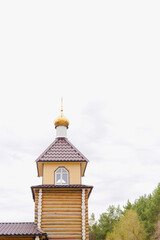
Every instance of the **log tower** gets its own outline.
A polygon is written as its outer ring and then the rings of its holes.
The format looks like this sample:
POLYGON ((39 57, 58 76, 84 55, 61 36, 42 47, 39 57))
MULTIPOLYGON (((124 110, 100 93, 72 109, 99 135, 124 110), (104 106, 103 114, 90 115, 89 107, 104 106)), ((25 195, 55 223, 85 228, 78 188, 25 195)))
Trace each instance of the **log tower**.
POLYGON ((60 117, 55 120, 56 137, 53 143, 40 155, 36 161, 37 165, 38 175, 42 177, 42 185, 33 186, 31 187, 34 201, 35 201, 35 223, 39 229, 47 233, 48 239, 53 240, 59 239, 60 240, 89 240, 88 225, 88 199, 93 186, 83 185, 81 180, 84 175, 88 160, 67 138, 67 130, 70 122, 64 117, 62 107, 60 117))

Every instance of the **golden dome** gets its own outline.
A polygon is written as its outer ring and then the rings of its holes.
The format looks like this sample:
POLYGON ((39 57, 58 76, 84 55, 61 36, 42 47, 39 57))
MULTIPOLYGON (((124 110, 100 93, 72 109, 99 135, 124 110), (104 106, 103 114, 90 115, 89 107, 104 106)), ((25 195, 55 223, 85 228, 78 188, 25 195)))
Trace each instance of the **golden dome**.
POLYGON ((54 122, 55 128, 58 126, 66 126, 68 129, 69 123, 68 119, 64 117, 63 112, 63 98, 61 98, 61 116, 57 118, 54 122))
POLYGON ((64 118, 66 117, 61 116, 60 117, 56 119, 54 123, 56 129, 57 126, 66 126, 68 129, 69 123, 68 119, 64 118))

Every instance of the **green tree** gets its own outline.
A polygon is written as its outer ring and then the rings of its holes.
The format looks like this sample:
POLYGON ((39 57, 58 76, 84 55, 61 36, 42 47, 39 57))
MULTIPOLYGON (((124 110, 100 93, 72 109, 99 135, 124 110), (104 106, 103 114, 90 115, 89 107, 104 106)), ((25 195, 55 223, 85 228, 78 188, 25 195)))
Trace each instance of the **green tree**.
POLYGON ((112 231, 114 226, 119 220, 122 215, 122 211, 119 206, 117 208, 112 205, 113 206, 109 206, 109 208, 108 208, 106 213, 102 213, 100 216, 99 223, 100 234, 99 239, 105 239, 105 237, 107 233, 112 231))
POLYGON ((155 228, 157 222, 160 217, 160 185, 159 183, 157 187, 153 192, 153 193, 148 195, 148 196, 145 195, 141 197, 138 200, 137 199, 133 205, 133 209, 136 211, 143 222, 144 224, 147 236, 147 239, 151 239, 150 238, 154 233, 156 229, 155 228))
POLYGON ((155 239, 160 239, 160 188, 160 184, 158 184, 157 188, 154 190, 152 194, 142 196, 137 199, 132 205, 129 199, 125 206, 123 206, 123 211, 121 210, 119 206, 117 208, 113 206, 109 206, 109 207, 106 212, 101 214, 99 220, 95 222, 95 217, 91 215, 91 220, 92 220, 89 225, 90 240, 104 240, 106 235, 107 234, 111 232, 112 232, 111 238, 112 236, 113 238, 113 232, 112 231, 114 227, 118 222, 121 216, 126 214, 129 210, 133 210, 137 213, 145 228, 146 235, 146 239, 148 240, 155 239))
POLYGON ((128 200, 126 205, 122 207, 124 208, 123 214, 124 213, 128 210, 131 209, 132 209, 133 206, 132 205, 130 201, 128 200))
POLYGON ((115 226, 112 232, 107 234, 106 239, 107 240, 144 240, 146 235, 145 234, 144 226, 143 225, 141 221, 139 220, 138 215, 133 209, 131 209, 126 211, 125 215, 120 218, 120 220, 115 226))
POLYGON ((89 221, 89 232, 90 240, 104 240, 106 236, 107 233, 112 231, 114 226, 117 221, 119 221, 120 216, 122 216, 122 211, 119 206, 117 208, 113 206, 109 206, 109 207, 106 212, 101 214, 99 219, 96 223, 95 218, 93 213, 89 221))
POLYGON ((97 222, 96 222, 94 213, 92 213, 90 218, 89 221, 89 239, 92 240, 98 240, 98 234, 99 230, 97 222))

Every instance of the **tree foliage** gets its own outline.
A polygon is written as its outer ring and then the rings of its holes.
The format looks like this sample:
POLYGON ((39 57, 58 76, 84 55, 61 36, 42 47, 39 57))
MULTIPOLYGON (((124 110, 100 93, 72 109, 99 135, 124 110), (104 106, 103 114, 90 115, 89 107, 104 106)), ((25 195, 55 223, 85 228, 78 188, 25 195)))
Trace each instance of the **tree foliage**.
POLYGON ((117 225, 121 216, 126 214, 129 210, 134 210, 138 215, 140 220, 143 224, 145 229, 146 234, 146 238, 147 240, 156 239, 160 239, 160 188, 160 184, 158 184, 157 188, 154 190, 152 194, 146 195, 139 197, 134 203, 130 203, 129 199, 125 206, 123 206, 123 210, 121 210, 119 206, 117 208, 113 206, 109 206, 109 207, 106 212, 101 214, 99 220, 97 221, 95 220, 94 213, 91 217, 89 225, 90 239, 91 240, 104 240, 107 234, 112 232, 113 228, 117 225))
POLYGON ((89 219, 90 240, 104 240, 107 233, 112 231, 113 228, 115 224, 119 219, 122 214, 122 212, 119 206, 117 208, 113 206, 109 206, 109 207, 106 212, 101 214, 99 219, 100 220, 96 221, 95 220, 94 214, 92 214, 90 220, 89 219))
POLYGON ((145 234, 144 226, 143 225, 141 221, 139 220, 138 215, 133 209, 131 209, 126 211, 125 215, 121 217, 119 222, 115 225, 113 230, 111 233, 107 234, 106 240, 144 240, 146 235, 145 234))
POLYGON ((136 211, 143 222, 146 230, 147 235, 147 239, 151 239, 149 238, 154 234, 155 230, 155 226, 157 222, 160 217, 160 183, 151 195, 150 193, 148 196, 145 195, 136 200, 133 205, 133 209, 136 211))

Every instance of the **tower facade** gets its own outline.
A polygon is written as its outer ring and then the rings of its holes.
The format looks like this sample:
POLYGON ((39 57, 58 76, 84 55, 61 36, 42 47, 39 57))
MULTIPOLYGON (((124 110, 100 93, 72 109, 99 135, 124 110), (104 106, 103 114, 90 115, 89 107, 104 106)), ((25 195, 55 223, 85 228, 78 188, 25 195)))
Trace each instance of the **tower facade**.
POLYGON ((67 139, 67 130, 70 122, 63 116, 63 109, 61 109, 61 116, 55 120, 56 137, 53 143, 40 155, 36 161, 38 173, 38 176, 42 176, 42 185, 33 186, 31 187, 34 201, 35 201, 35 223, 39 229, 46 233, 49 239, 55 240, 57 239, 64 240, 89 240, 88 225, 88 199, 92 190, 92 186, 84 185, 82 183, 82 178, 84 175, 88 161, 86 157, 67 139))

